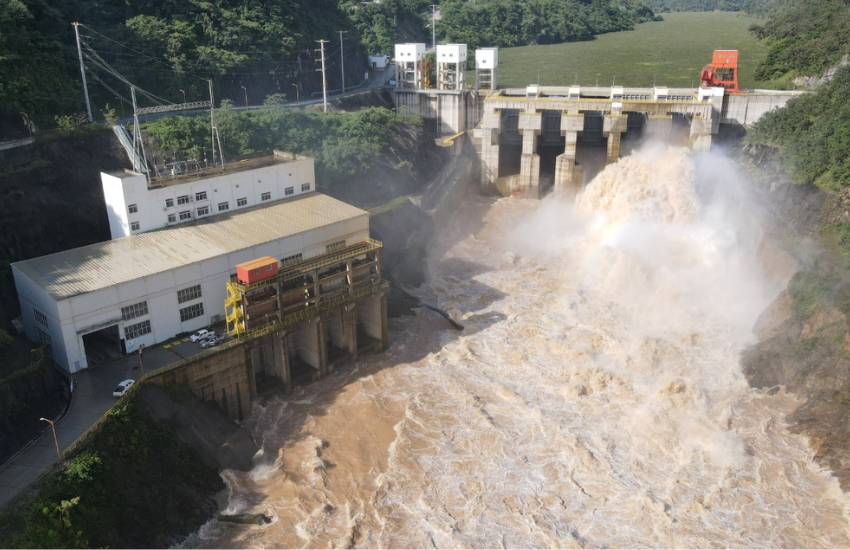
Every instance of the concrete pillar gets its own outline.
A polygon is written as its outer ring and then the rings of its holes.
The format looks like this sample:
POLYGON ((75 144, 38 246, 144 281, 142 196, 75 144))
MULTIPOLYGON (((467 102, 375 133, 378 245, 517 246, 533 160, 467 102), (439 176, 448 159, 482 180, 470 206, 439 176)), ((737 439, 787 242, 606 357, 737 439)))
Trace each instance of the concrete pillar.
POLYGON ((327 357, 323 332, 323 325, 320 318, 317 317, 305 322, 300 326, 300 330, 295 334, 295 341, 298 348, 298 354, 299 358, 318 371, 313 378, 318 379, 325 375, 327 357))
POLYGON ((484 112, 481 123, 481 128, 475 130, 476 136, 480 139, 481 147, 481 161, 482 165, 481 174, 481 187, 484 192, 492 192, 496 190, 499 174, 499 153, 500 112, 484 112))
POLYGON ((521 166, 519 180, 521 187, 538 186, 540 173, 540 156, 536 153, 538 137, 542 128, 542 113, 530 112, 520 113, 518 127, 523 137, 522 145, 521 166))
POLYGON ((354 303, 350 303, 343 306, 343 326, 345 334, 346 343, 347 350, 355 361, 357 360, 357 331, 355 305, 354 303))
POLYGON ((280 330, 273 335, 277 342, 276 351, 277 351, 276 364, 276 370, 278 374, 278 378, 287 386, 291 383, 291 369, 289 353, 288 338, 288 330, 280 330))
POLYGON ((607 145, 607 149, 606 164, 610 164, 616 162, 619 158, 621 133, 617 132, 611 132, 608 134, 607 145))
POLYGON ((561 119, 561 132, 565 139, 565 148, 564 153, 556 157, 554 187, 555 193, 563 193, 574 196, 580 191, 582 183, 581 167, 576 162, 576 150, 578 133, 584 130, 584 115, 580 113, 563 113, 561 119))
POLYGON ((712 137, 711 133, 712 129, 712 119, 699 116, 694 116, 691 122, 690 128, 691 148, 697 152, 706 152, 710 151, 712 137))
POLYGON ((575 196, 580 190, 581 186, 580 167, 578 167, 575 160, 576 154, 577 132, 567 132, 565 135, 565 152, 556 158, 554 185, 555 192, 568 194, 575 196), (576 180, 577 169, 579 176, 576 180))
POLYGON ((628 116, 617 112, 617 114, 609 114, 604 116, 603 129, 603 135, 607 135, 607 147, 606 164, 611 164, 619 159, 621 137, 622 133, 627 131, 628 125, 628 116))

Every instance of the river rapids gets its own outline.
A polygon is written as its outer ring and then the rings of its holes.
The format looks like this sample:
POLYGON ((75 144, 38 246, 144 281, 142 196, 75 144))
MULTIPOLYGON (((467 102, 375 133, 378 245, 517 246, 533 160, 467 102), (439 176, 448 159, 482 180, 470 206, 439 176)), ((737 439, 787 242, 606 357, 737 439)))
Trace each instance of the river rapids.
POLYGON ((416 309, 416 315, 390 320, 390 350, 338 368, 332 376, 256 407, 245 425, 263 447, 251 472, 224 472, 228 488, 222 506, 223 514, 264 513, 274 518, 267 526, 244 526, 211 520, 183 544, 188 547, 538 548, 585 547, 850 547, 850 502, 832 476, 814 463, 806 437, 790 434, 782 420, 797 404, 782 392, 772 396, 749 388, 738 364, 741 351, 755 341, 752 327, 791 275, 790 261, 766 270, 763 230, 745 182, 728 159, 657 146, 637 152, 602 171, 576 200, 465 197, 450 227, 444 228, 428 262, 429 282, 412 292, 443 309, 466 328, 458 332, 429 308, 416 309))

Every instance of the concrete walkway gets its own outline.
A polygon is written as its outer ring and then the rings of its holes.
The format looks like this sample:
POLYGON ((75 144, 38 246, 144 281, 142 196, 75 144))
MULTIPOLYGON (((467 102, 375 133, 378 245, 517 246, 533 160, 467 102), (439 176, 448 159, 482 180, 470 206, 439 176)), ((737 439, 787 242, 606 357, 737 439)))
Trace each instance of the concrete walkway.
MULTIPOLYGON (((84 433, 115 404, 116 398, 111 395, 116 383, 129 378, 137 380, 141 377, 138 356, 134 354, 111 361, 74 374, 76 385, 69 408, 65 416, 55 421, 56 434, 60 450, 66 449, 84 433)), ((9 505, 26 489, 35 483, 57 463, 57 454, 52 432, 49 428, 38 439, 27 446, 0 468, 0 510, 9 505)), ((143 359, 145 373, 201 351, 201 346, 182 337, 144 350, 143 359)))

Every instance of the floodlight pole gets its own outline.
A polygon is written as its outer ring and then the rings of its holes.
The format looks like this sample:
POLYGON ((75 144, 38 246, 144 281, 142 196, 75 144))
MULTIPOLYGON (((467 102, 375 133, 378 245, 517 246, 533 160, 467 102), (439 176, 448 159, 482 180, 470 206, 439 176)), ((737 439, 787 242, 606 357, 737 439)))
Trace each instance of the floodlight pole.
POLYGON ((62 455, 59 448, 58 439, 56 434, 54 422, 45 418, 41 418, 38 420, 47 422, 51 427, 54 439, 58 462, 62 462, 62 455))
POLYGON ((436 49, 435 29, 436 11, 437 5, 431 5, 432 9, 432 47, 436 49))
POLYGON ((321 39, 321 40, 316 41, 320 43, 321 59, 321 67, 323 86, 323 109, 326 114, 327 110, 327 87, 325 65, 324 44, 327 40, 321 39))
POLYGON ((88 119, 88 122, 92 122, 93 120, 86 80, 85 69, 81 50, 79 32, 78 28, 80 24, 77 22, 72 22, 75 29, 76 42, 79 60, 85 99, 88 119))
POLYGON ((339 30, 341 31, 337 31, 340 35, 341 59, 341 65, 342 87, 342 94, 346 93, 345 92, 345 88, 344 57, 344 53, 343 34, 349 31, 345 31, 339 30))

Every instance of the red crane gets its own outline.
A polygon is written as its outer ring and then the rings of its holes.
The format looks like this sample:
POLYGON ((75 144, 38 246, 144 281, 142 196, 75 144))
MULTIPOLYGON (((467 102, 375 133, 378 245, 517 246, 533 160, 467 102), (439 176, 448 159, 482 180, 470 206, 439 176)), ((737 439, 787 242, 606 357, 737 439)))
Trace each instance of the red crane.
POLYGON ((700 76, 701 86, 712 87, 722 87, 728 92, 739 92, 738 81, 738 50, 714 50, 712 62, 703 68, 700 76))

